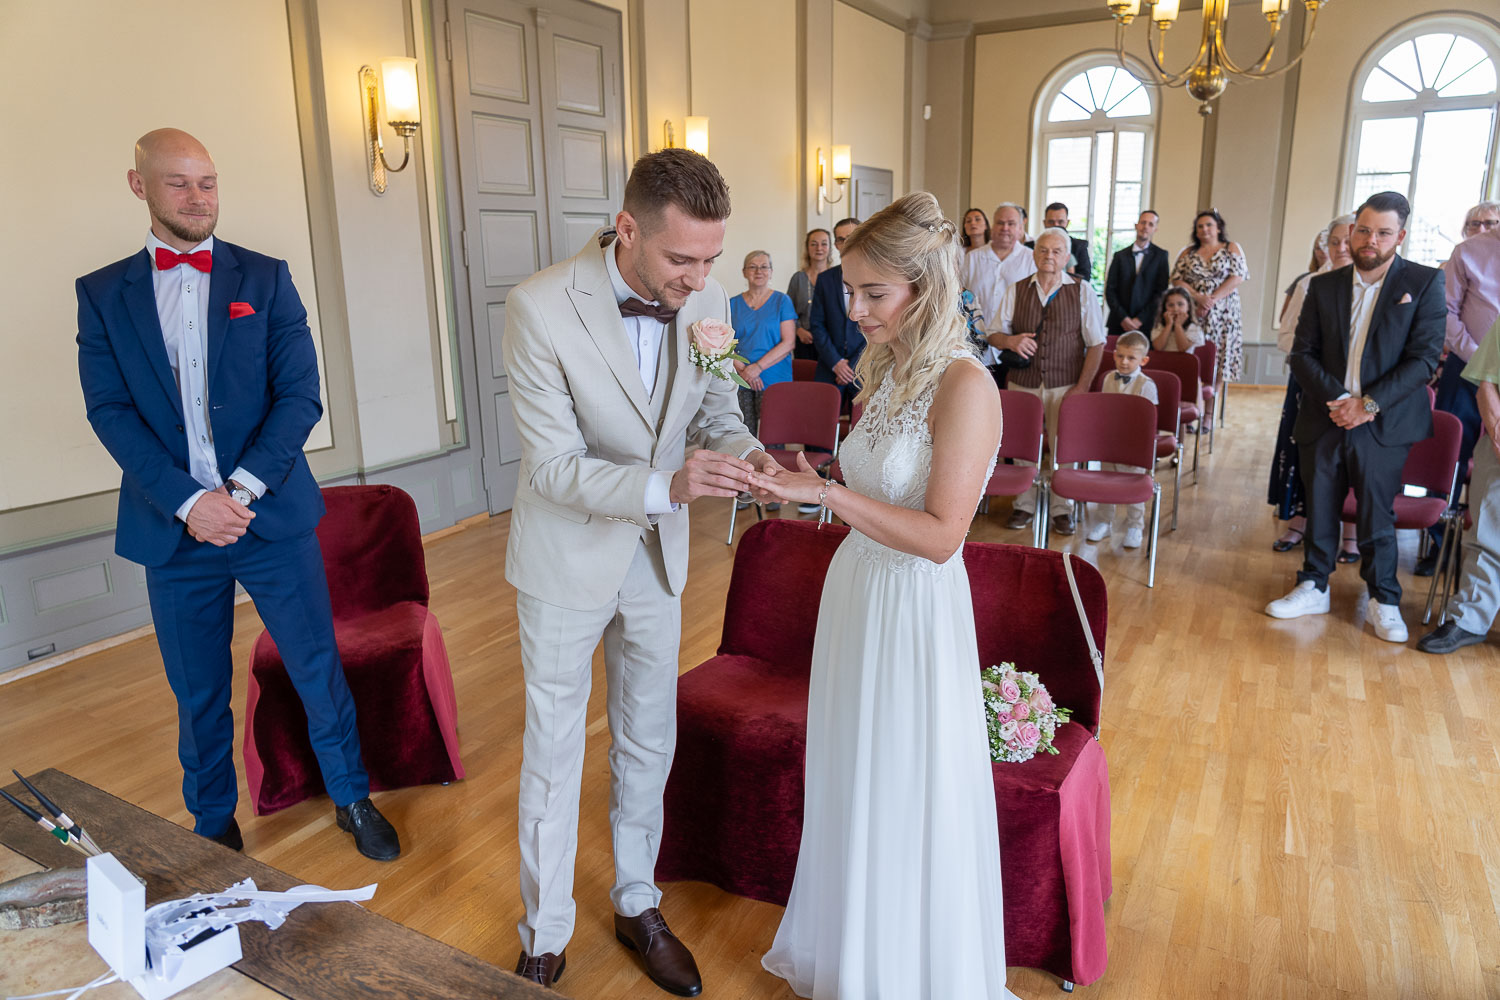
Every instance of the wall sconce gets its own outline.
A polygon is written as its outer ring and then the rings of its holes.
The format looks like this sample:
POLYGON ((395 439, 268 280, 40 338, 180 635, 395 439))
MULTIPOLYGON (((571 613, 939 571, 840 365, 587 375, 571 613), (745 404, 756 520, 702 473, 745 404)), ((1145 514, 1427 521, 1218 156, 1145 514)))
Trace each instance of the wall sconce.
POLYGON ((821 215, 829 205, 836 204, 842 201, 847 191, 847 185, 852 174, 852 160, 851 147, 847 145, 834 145, 832 149, 832 180, 838 184, 838 194, 834 195, 826 181, 826 177, 828 165, 821 147, 817 148, 817 214, 821 215))
POLYGON ((407 57, 388 57, 381 60, 379 77, 371 66, 365 64, 359 71, 361 96, 364 112, 367 161, 369 167, 371 188, 377 196, 386 192, 386 174, 402 171, 409 164, 411 153, 411 138, 419 128, 421 119, 417 80, 417 59, 407 57), (405 154, 400 164, 393 167, 385 159, 381 130, 381 121, 390 125, 403 139, 405 154))
POLYGON ((684 147, 707 158, 709 150, 708 116, 686 116, 684 132, 684 147))

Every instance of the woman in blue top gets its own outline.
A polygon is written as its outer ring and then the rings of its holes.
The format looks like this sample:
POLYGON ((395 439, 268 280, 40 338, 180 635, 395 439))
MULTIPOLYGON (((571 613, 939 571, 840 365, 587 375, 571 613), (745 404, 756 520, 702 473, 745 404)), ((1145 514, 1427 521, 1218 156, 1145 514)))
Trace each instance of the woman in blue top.
POLYGON ((792 301, 787 295, 771 288, 772 262, 768 252, 758 250, 746 255, 743 271, 747 284, 747 290, 731 299, 730 319, 738 341, 738 353, 747 359, 745 363, 735 362, 738 372, 751 388, 738 389, 738 399, 747 426, 753 434, 758 432, 761 397, 767 386, 792 379, 791 353, 793 348, 797 315, 792 301))

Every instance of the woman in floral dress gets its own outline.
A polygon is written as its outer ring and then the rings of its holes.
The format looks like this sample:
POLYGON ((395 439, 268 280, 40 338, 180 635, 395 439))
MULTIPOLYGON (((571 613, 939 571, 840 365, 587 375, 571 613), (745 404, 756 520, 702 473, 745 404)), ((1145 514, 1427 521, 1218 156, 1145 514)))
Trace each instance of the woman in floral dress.
POLYGON ((1240 381, 1243 373, 1243 326, 1238 286, 1250 276, 1245 257, 1239 245, 1228 240, 1223 218, 1216 210, 1211 209, 1199 213, 1195 219, 1192 241, 1178 256, 1171 277, 1171 283, 1186 286, 1194 298, 1198 323, 1203 327, 1206 339, 1216 344, 1219 358, 1219 369, 1216 380, 1217 391, 1222 396, 1225 381, 1240 381))

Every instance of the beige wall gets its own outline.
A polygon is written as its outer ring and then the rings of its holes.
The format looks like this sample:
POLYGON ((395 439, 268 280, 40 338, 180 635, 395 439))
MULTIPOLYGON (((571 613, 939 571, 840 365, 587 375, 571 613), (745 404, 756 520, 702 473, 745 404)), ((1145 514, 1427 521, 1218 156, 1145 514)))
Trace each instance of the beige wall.
POLYGON ((724 253, 713 274, 733 296, 746 288, 741 269, 745 254, 753 250, 770 251, 774 264, 773 287, 783 289, 798 265, 798 150, 795 113, 797 99, 795 47, 784 43, 795 33, 796 0, 759 0, 751 17, 746 7, 717 0, 691 0, 692 114, 709 116, 711 156, 730 186, 733 210, 726 234, 724 253))
MULTIPOLYGON (((1035 108, 1040 92, 1061 65, 1088 51, 1113 53, 1113 22, 1093 22, 978 35, 975 46, 971 204, 991 211, 997 203, 1008 200, 1026 203, 1035 221, 1043 204, 1032 204, 1028 187, 1035 158, 1032 142, 1035 108)), ((1201 159, 1202 125, 1194 104, 1178 90, 1152 95, 1160 103, 1153 188, 1145 200, 1161 214, 1160 244, 1173 252, 1181 245, 1195 212, 1201 159)))
POLYGON ((906 193, 904 126, 906 114, 905 91, 905 32, 846 4, 833 4, 833 142, 851 145, 854 164, 893 171, 893 197, 906 193))
MULTIPOLYGON (((287 259, 317 336, 319 327, 284 2, 268 0, 205 8, 183 20, 178 4, 155 0, 123 5, 105 2, 40 3, 0 0, 0 53, 15 94, 23 91, 22 81, 47 81, 46 99, 13 100, 13 136, 46 139, 16 144, 5 162, 7 230, 13 237, 0 242, 0 274, 4 275, 7 316, 0 330, 0 428, 0 511, 113 489, 119 473, 87 424, 77 371, 75 278, 140 250, 150 225, 144 205, 130 193, 125 180, 135 138, 153 128, 170 125, 190 130, 207 144, 221 175, 221 237, 287 259), (158 50, 167 22, 181 51, 213 52, 214 73, 222 79, 254 81, 253 87, 163 88, 159 76, 145 72, 140 54, 158 50), (68 24, 66 60, 49 45, 68 24)), ((326 418, 310 439, 309 449, 330 444, 326 418)))

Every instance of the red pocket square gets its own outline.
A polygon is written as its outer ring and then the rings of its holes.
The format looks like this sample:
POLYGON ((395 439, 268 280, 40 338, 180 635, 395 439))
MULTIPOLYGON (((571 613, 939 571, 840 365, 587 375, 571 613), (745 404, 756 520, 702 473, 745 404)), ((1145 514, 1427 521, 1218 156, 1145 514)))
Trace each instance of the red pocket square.
POLYGON ((246 316, 252 315, 255 311, 249 303, 245 302, 231 302, 229 305, 229 317, 231 320, 246 316))

